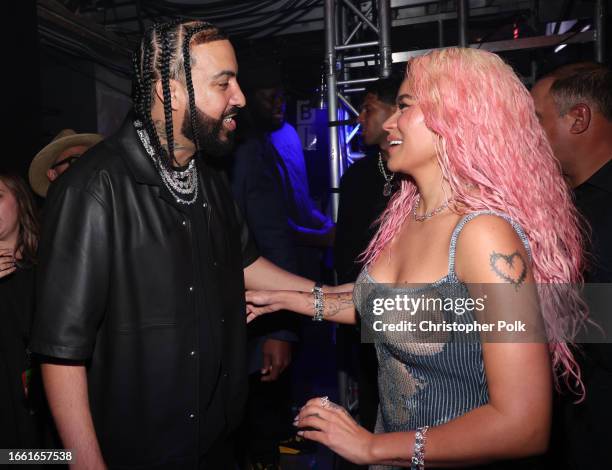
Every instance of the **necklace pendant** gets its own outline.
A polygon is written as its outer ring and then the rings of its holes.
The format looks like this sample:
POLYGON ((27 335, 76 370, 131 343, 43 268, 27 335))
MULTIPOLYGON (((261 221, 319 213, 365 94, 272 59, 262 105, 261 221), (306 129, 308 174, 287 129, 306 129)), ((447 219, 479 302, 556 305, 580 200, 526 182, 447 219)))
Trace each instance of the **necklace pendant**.
POLYGON ((388 197, 391 195, 392 191, 392 184, 390 181, 386 181, 383 187, 383 196, 388 197))

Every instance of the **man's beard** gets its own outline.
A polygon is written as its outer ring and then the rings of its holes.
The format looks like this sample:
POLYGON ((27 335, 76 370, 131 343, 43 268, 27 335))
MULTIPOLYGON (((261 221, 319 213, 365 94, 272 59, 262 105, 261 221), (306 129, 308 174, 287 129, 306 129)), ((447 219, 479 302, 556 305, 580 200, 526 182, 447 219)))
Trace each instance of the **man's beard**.
POLYGON ((197 134, 197 144, 194 134, 191 122, 190 111, 186 109, 181 131, 184 136, 196 144, 201 151, 203 155, 213 157, 221 157, 230 153, 234 146, 234 131, 225 131, 223 127, 223 120, 230 115, 234 115, 238 112, 238 108, 233 107, 218 120, 209 116, 196 107, 195 112, 195 123, 197 134), (225 133, 225 140, 221 139, 221 133, 225 133))

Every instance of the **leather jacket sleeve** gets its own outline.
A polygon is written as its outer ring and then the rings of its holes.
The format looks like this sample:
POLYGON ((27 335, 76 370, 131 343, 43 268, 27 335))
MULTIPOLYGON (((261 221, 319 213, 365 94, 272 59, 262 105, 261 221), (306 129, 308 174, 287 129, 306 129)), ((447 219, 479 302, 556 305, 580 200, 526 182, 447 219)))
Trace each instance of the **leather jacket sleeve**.
POLYGON ((62 186, 59 193, 53 193, 45 208, 44 232, 40 248, 40 261, 37 294, 37 310, 34 320, 30 349, 39 354, 56 358, 75 360, 86 360, 91 356, 95 341, 98 327, 102 320, 108 291, 111 246, 110 241, 111 220, 100 198, 87 189, 73 186, 62 186))

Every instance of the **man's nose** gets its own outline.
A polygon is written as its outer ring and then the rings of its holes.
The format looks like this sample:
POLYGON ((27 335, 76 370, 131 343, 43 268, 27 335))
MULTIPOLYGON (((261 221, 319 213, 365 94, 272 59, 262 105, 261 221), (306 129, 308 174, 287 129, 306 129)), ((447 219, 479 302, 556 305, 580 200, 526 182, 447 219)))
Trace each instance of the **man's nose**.
POLYGON ((230 102, 232 105, 240 108, 244 107, 246 103, 246 99, 237 81, 236 83, 234 92, 231 97, 230 102))

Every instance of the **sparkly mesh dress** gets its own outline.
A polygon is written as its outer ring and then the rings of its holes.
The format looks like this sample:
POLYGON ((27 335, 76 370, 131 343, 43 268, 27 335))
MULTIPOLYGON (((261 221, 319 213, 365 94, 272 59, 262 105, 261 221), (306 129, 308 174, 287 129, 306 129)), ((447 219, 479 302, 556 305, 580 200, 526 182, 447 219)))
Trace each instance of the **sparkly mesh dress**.
MULTIPOLYGON (((480 342, 477 334, 466 341, 464 332, 460 342, 453 332, 423 333, 403 333, 404 341, 398 341, 397 333, 377 332, 372 339, 375 343, 379 365, 378 380, 380 395, 380 401, 375 432, 380 433, 416 430, 420 426, 438 426, 487 403, 489 398, 480 342)), ((487 211, 470 213, 463 217, 453 231, 450 244, 448 274, 436 282, 415 288, 400 287, 379 283, 369 275, 365 265, 355 284, 354 302, 361 316, 362 328, 372 330, 373 323, 382 318, 373 313, 373 298, 393 298, 398 295, 421 296, 432 296, 453 299, 470 297, 466 285, 459 281, 455 272, 455 251, 458 237, 465 224, 478 215, 495 215, 503 218, 511 224, 521 239, 530 257, 530 251, 527 239, 521 227, 505 215, 487 211)), ((470 311, 459 315, 452 311, 438 313, 456 322, 472 323, 475 317, 470 311)), ((405 312, 384 312, 397 319, 408 316, 405 312)), ((372 465, 371 469, 389 469, 394 467, 372 465)))

